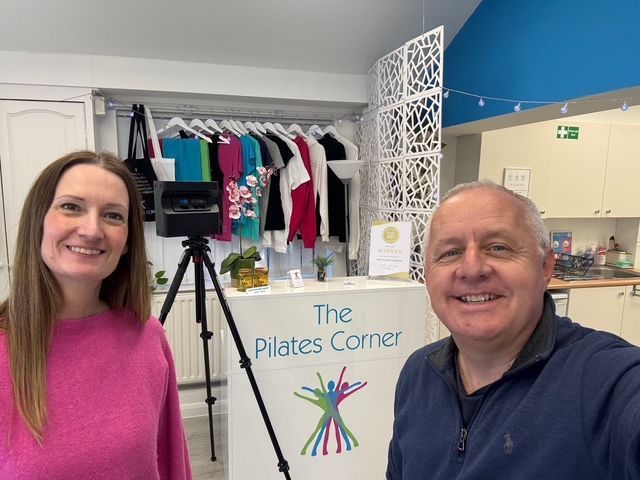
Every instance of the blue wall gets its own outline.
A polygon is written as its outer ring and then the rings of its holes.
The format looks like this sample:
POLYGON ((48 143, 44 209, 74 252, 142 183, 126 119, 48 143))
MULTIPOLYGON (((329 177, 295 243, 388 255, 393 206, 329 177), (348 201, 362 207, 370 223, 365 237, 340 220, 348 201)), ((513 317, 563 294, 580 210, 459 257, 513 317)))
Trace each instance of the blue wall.
MULTIPOLYGON (((483 0, 445 51, 444 60, 444 86, 480 95, 525 100, 547 100, 560 102, 640 85, 640 0, 583 0, 575 2, 556 0, 483 0)), ((443 127, 451 126, 513 112, 514 104, 487 100, 484 107, 479 107, 477 98, 452 93, 444 100, 443 115, 443 127)), ((536 106, 523 104, 522 110, 536 106)))

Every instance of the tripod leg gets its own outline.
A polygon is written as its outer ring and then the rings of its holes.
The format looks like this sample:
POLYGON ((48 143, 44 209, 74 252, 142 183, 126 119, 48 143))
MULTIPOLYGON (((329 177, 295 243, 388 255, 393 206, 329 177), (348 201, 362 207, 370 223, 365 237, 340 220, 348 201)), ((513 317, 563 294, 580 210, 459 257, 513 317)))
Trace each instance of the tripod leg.
POLYGON ((289 472, 289 465, 282 452, 257 383, 251 368, 251 361, 246 352, 225 296, 220 284, 214 268, 206 252, 202 258, 208 270, 230 330, 232 335, 240 357, 240 364, 247 375, 252 389, 275 452, 278 459, 278 467, 280 472, 282 472, 287 480, 291 479, 289 472))
POLYGON ((173 279, 162 307, 159 319, 162 325, 163 325, 175 299, 176 294, 181 284, 192 253, 190 249, 186 249, 180 261, 175 275, 173 279))
POLYGON ((207 397, 205 401, 208 409, 209 431, 210 437, 211 457, 211 461, 216 461, 213 424, 213 405, 215 404, 216 398, 211 395, 211 380, 209 356, 209 341, 214 334, 208 330, 207 324, 205 299, 206 295, 204 281, 204 274, 202 262, 203 257, 199 252, 192 255, 195 268, 195 294, 197 321, 201 326, 201 335, 203 346, 206 385, 206 391, 207 397))

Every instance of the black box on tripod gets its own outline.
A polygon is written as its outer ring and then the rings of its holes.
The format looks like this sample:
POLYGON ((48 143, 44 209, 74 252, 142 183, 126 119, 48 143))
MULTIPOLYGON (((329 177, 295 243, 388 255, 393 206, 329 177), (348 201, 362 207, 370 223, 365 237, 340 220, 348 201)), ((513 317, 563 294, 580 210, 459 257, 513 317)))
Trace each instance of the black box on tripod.
POLYGON ((221 223, 220 214, 221 210, 220 195, 217 182, 180 182, 154 181, 154 199, 156 215, 156 231, 159 236, 166 237, 184 237, 213 235, 221 232, 221 223))

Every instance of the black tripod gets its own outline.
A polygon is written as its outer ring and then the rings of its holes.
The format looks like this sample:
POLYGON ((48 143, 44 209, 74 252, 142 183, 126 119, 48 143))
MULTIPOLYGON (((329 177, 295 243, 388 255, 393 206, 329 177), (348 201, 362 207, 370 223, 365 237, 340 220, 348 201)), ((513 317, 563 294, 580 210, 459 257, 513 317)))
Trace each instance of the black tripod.
POLYGON ((206 386, 209 426, 211 453, 211 461, 216 461, 213 431, 213 422, 212 407, 216 400, 211 394, 210 370, 208 342, 214 334, 207 328, 205 301, 206 297, 203 264, 205 265, 213 282, 217 296, 225 316, 240 357, 240 366, 245 370, 262 416, 275 452, 278 459, 278 468, 284 475, 287 480, 291 480, 288 461, 284 458, 266 408, 251 368, 252 363, 245 350, 227 301, 208 253, 210 249, 206 238, 201 236, 190 236, 181 243, 185 249, 161 310, 160 321, 163 325, 174 301, 176 294, 184 276, 190 257, 194 260, 195 276, 196 321, 201 324, 201 335, 204 355, 206 386))

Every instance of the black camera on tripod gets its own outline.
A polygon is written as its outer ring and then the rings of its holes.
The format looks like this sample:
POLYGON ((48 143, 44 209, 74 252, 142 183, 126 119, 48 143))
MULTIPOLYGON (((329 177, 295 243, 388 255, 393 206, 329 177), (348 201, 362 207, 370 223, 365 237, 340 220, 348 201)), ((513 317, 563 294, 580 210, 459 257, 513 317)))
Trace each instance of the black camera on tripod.
POLYGON ((155 181, 154 186, 154 196, 156 216, 156 230, 158 235, 164 237, 185 236, 189 238, 181 243, 185 249, 162 307, 159 320, 164 325, 191 258, 194 265, 196 322, 200 324, 205 370, 205 381, 207 396, 205 400, 208 410, 211 460, 216 461, 213 428, 213 415, 212 408, 216 400, 211 391, 210 368, 208 342, 214 333, 208 330, 205 302, 206 296, 204 277, 204 268, 208 271, 240 357, 240 364, 246 373, 253 391, 278 460, 278 470, 284 474, 286 480, 291 480, 288 463, 283 455, 251 367, 252 363, 247 354, 212 262, 208 256, 209 249, 207 236, 221 232, 221 210, 220 197, 217 182, 177 182, 155 181))
POLYGON ((163 237, 183 237, 206 236, 221 233, 221 197, 217 182, 182 182, 154 181, 154 198, 156 217, 156 234, 163 237))

